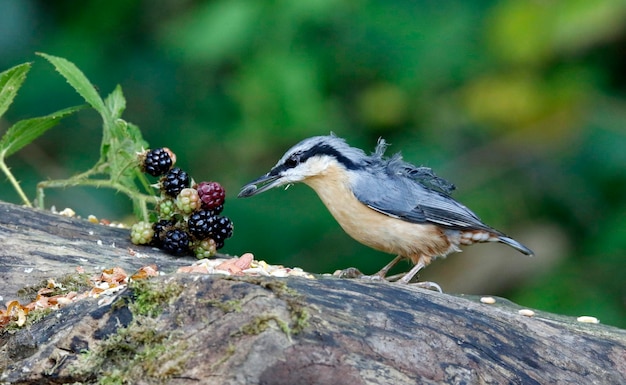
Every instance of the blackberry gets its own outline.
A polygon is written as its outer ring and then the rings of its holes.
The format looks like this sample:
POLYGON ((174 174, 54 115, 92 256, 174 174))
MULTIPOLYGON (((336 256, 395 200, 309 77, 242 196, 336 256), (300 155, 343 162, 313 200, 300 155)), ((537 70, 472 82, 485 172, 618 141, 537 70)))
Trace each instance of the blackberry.
POLYGON ((199 209, 200 209, 201 203, 198 194, 196 190, 191 188, 183 188, 175 200, 177 209, 183 214, 189 214, 199 209))
POLYGON ((152 242, 151 240, 151 245, 159 247, 163 246, 162 245, 162 241, 168 231, 173 229, 175 222, 171 220, 162 219, 152 225, 153 233, 152 242))
POLYGON ((201 241, 196 242, 192 245, 192 249, 197 259, 201 259, 213 257, 216 253, 217 248, 216 242, 212 239, 208 238, 201 241))
MULTIPOLYGON (((224 207, 223 206, 225 199, 225 190, 219 183, 215 182, 202 182, 195 186, 202 202, 202 208, 209 210, 214 210, 220 206, 224 207)), ((220 211, 215 214, 221 212, 221 208, 220 211)))
POLYGON ((164 174, 172 167, 173 163, 170 153, 172 153, 165 148, 159 148, 148 151, 146 154, 142 164, 142 171, 143 171, 153 176, 160 176, 164 174))
POLYGON ((190 185, 190 178, 188 174, 184 171, 177 167, 175 167, 168 171, 166 175, 162 178, 161 183, 162 190, 168 195, 175 198, 184 188, 188 188, 190 185))
POLYGON ((170 198, 166 198, 161 200, 160 200, 156 206, 156 209, 158 213, 158 217, 161 219, 169 219, 173 218, 176 213, 176 208, 175 201, 170 198))
POLYGON ((132 243, 139 245, 144 244, 149 244, 152 240, 154 235, 154 231, 151 224, 144 221, 140 221, 131 226, 131 239, 132 243))
POLYGON ((232 222, 229 218, 221 216, 212 216, 210 222, 209 231, 209 235, 217 244, 222 243, 227 239, 231 237, 233 233, 233 226, 232 222))
POLYGON ((220 205, 208 210, 209 211, 215 216, 220 214, 223 210, 224 208, 224 204, 220 205))
POLYGON ((166 232, 165 236, 162 242, 162 249, 171 254, 176 255, 180 255, 185 253, 189 251, 189 246, 190 242, 189 235, 185 232, 179 229, 174 229, 166 232))
POLYGON ((193 213, 189 218, 187 223, 189 232, 197 239, 204 239, 210 236, 211 230, 212 229, 211 225, 213 221, 214 216, 212 212, 207 210, 200 210, 200 211, 193 213))

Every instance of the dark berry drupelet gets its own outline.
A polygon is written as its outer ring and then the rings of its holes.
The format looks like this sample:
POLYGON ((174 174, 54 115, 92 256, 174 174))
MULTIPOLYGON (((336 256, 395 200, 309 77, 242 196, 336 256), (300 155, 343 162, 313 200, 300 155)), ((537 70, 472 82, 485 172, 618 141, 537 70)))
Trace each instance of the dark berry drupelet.
POLYGON ((164 238, 167 231, 174 229, 175 222, 172 220, 160 220, 152 225, 154 233, 152 240, 151 245, 155 246, 160 247, 162 246, 162 242, 164 238))
POLYGON ((223 208, 223 206, 225 199, 225 191, 223 187, 217 182, 202 182, 195 186, 202 202, 202 207, 207 210, 212 210, 215 214, 219 214, 223 208))
POLYGON ((201 210, 194 213, 189 217, 188 222, 188 227, 189 233, 199 240, 204 239, 210 236, 211 226, 214 216, 213 212, 206 210, 201 210))
POLYGON ((162 242, 162 249, 171 254, 176 255, 180 255, 189 252, 190 237, 187 233, 179 229, 174 229, 166 232, 165 236, 162 242))
POLYGON ((159 148, 148 151, 145 155, 145 158, 142 165, 142 170, 147 173, 153 176, 160 176, 166 173, 172 167, 173 163, 169 153, 166 149, 162 148, 159 148))
POLYGON ((232 222, 229 218, 221 216, 212 216, 210 222, 209 236, 216 242, 218 250, 219 248, 223 247, 224 241, 232 236, 233 232, 233 226, 232 222))
POLYGON ((184 171, 177 167, 170 170, 162 179, 161 182, 162 190, 168 195, 175 198, 184 188, 188 188, 190 185, 190 178, 188 174, 184 171))
POLYGON ((210 212, 211 212, 212 215, 215 216, 219 215, 223 210, 224 208, 223 204, 209 209, 204 206, 201 206, 205 209, 210 212))

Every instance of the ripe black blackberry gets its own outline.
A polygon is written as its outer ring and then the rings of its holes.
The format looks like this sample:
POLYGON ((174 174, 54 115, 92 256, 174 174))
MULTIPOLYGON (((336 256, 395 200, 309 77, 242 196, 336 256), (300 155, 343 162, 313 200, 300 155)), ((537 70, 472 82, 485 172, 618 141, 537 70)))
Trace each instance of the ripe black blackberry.
POLYGON ((150 244, 157 247, 162 247, 163 240, 167 231, 174 229, 175 222, 172 220, 168 220, 162 219, 152 225, 152 228, 154 232, 152 240, 150 244))
POLYGON ((213 216, 210 221, 209 230, 209 235, 216 243, 219 246, 218 249, 222 247, 225 240, 231 237, 233 233, 233 226, 232 222, 229 218, 221 216, 213 216))
POLYGON ((223 208, 223 205, 225 201, 225 190, 219 183, 215 182, 201 182, 195 186, 198 193, 202 202, 202 208, 209 210, 213 210, 215 214, 219 214, 223 208))
POLYGON ((178 229, 174 229, 166 232, 165 236, 162 242, 162 249, 171 254, 176 255, 181 255, 185 253, 189 252, 190 237, 187 233, 182 230, 178 229))
POLYGON ((212 221, 214 216, 212 212, 207 210, 201 210, 192 214, 189 218, 187 223, 188 227, 189 233, 199 240, 204 239, 210 236, 211 228, 212 221))
POLYGON ((177 167, 175 167, 168 171, 166 175, 162 178, 161 183, 162 190, 168 195, 175 198, 184 188, 188 188, 190 185, 190 178, 188 174, 184 171, 177 167))
POLYGON ((220 214, 223 210, 224 208, 223 204, 210 209, 205 208, 207 207, 202 206, 203 208, 204 209, 210 212, 211 212, 212 216, 216 216, 220 214))
POLYGON ((160 176, 166 173, 173 166, 173 162, 170 156, 170 152, 164 148, 159 148, 148 151, 146 154, 142 164, 142 171, 143 171, 153 176, 160 176))

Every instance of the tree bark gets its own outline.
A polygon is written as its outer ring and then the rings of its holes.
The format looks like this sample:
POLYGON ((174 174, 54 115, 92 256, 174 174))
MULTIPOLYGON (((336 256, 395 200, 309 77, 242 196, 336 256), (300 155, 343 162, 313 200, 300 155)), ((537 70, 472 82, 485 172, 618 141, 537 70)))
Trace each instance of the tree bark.
POLYGON ((609 326, 581 323, 572 318, 537 311, 533 318, 518 314, 519 306, 500 298, 492 305, 479 302, 479 297, 442 294, 404 285, 325 277, 307 278, 280 278, 173 273, 177 267, 191 264, 194 259, 174 258, 153 249, 129 244, 127 230, 116 229, 0 202, 0 293, 5 301, 15 298, 22 287, 39 284, 42 279, 57 278, 80 266, 92 273, 118 265, 131 272, 147 264, 156 264, 165 275, 137 282, 107 298, 86 298, 56 310, 31 325, 0 332, 0 383, 32 384, 41 383, 101 382, 144 384, 463 384, 626 384, 626 331, 609 326))

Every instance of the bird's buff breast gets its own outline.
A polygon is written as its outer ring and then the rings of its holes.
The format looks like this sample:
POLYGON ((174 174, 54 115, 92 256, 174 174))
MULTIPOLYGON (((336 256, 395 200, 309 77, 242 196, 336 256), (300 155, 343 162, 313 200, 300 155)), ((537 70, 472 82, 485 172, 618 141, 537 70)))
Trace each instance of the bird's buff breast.
POLYGON ((450 252, 453 247, 443 232, 434 225, 412 223, 386 215, 372 209, 357 200, 347 184, 348 179, 343 176, 341 170, 336 170, 329 169, 323 176, 310 178, 303 181, 314 190, 345 232, 358 241, 377 250, 406 257, 416 263, 420 257, 428 258, 438 256, 444 256, 450 252))

